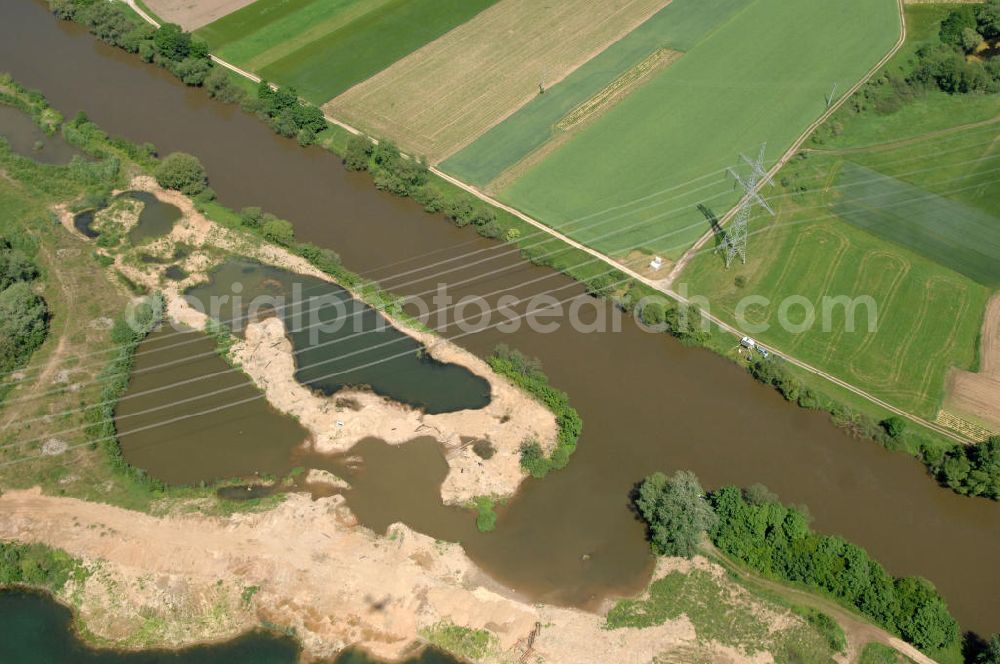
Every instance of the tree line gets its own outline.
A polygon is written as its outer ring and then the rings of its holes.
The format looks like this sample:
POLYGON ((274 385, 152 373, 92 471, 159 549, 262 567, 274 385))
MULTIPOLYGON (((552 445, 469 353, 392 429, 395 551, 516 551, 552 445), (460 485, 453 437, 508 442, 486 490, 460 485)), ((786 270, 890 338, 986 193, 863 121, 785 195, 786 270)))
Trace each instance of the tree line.
POLYGON ((653 551, 659 555, 692 557, 697 552, 705 535, 722 552, 766 577, 799 584, 828 595, 855 608, 874 622, 924 651, 931 652, 952 648, 960 638, 959 628, 943 599, 930 582, 918 577, 893 577, 863 549, 841 538, 813 532, 806 509, 786 506, 761 484, 745 489, 729 486, 705 493, 693 473, 680 471, 671 476, 656 473, 646 478, 634 494, 634 505, 646 524, 653 551))

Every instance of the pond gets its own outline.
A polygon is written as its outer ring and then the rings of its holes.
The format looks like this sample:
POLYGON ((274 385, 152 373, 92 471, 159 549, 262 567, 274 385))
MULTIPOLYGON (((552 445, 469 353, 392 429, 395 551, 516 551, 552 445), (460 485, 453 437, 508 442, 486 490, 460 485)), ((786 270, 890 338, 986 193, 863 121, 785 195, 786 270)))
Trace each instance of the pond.
POLYGON ((17 108, 0 103, 0 135, 7 140, 11 148, 15 153, 45 164, 67 164, 75 156, 84 157, 84 153, 65 141, 61 134, 47 135, 28 114, 17 108))
POLYGON ((347 386, 369 388, 375 393, 433 414, 481 408, 490 402, 490 383, 460 365, 439 362, 428 356, 420 343, 394 327, 376 310, 353 298, 345 289, 325 281, 250 261, 233 259, 212 272, 210 283, 187 290, 186 296, 194 305, 231 326, 238 335, 245 329, 247 318, 276 312, 282 316, 296 355, 296 379, 328 396, 347 386))
POLYGON ((200 332, 176 332, 167 326, 149 335, 137 348, 134 368, 128 389, 116 410, 116 426, 124 455, 130 464, 147 471, 152 477, 172 485, 192 485, 235 477, 244 477, 265 472, 280 476, 291 470, 291 454, 309 435, 294 419, 271 408, 256 387, 242 372, 235 370, 215 352, 215 342, 200 332))
POLYGON ((119 197, 132 199, 143 203, 143 208, 139 215, 138 222, 129 232, 129 239, 133 246, 137 246, 148 240, 164 236, 171 231, 175 222, 180 219, 182 215, 181 210, 174 205, 162 202, 153 194, 143 191, 128 191, 119 195, 119 197))

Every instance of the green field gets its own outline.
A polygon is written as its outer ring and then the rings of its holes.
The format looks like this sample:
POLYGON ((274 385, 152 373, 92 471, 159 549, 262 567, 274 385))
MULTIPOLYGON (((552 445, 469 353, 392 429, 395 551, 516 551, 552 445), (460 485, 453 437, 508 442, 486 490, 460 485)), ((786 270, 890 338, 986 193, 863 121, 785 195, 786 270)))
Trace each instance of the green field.
MULTIPOLYGON (((833 210, 840 218, 881 238, 905 247, 990 288, 1000 288, 1000 219, 987 213, 861 166, 848 162, 840 168, 837 184, 843 196, 834 203, 833 210)), ((992 160, 993 176, 990 184, 995 187, 1000 160, 992 160)), ((956 187, 971 186, 966 179, 954 181, 956 187)))
POLYGON ((655 199, 656 194, 714 172, 735 161, 739 152, 755 152, 759 143, 768 142, 768 158, 773 161, 811 121, 823 113, 832 84, 838 81, 841 91, 863 75, 894 43, 899 33, 897 6, 892 0, 798 0, 795 12, 780 0, 755 0, 657 76, 584 129, 503 191, 500 198, 571 236, 614 256, 641 247, 676 258, 709 227, 695 205, 701 202, 720 212, 736 199, 720 174, 716 189, 681 189, 655 199), (593 216, 583 223, 571 223, 578 217, 590 215, 615 207, 613 226, 597 223, 608 218, 593 216))
POLYGON ((674 0, 640 26, 523 107, 468 146, 442 163, 440 168, 468 182, 482 187, 549 140, 556 131, 554 125, 570 111, 596 94, 621 74, 659 48, 669 48, 680 51, 690 50, 709 33, 749 4, 752 0, 718 0, 709 7, 700 0, 674 0))
POLYGON ((197 36, 205 39, 216 54, 273 82, 293 86, 312 103, 321 104, 473 17, 497 0, 259 0, 197 31, 197 36))
MULTIPOLYGON (((779 212, 776 222, 767 223, 759 217, 752 222, 748 263, 724 270, 719 256, 707 251, 696 257, 680 277, 692 293, 708 296, 713 313, 736 323, 736 305, 746 295, 761 295, 772 300, 767 306, 749 306, 745 318, 750 324, 769 322, 773 329, 752 333, 762 341, 825 370, 900 407, 932 419, 943 401, 946 373, 951 366, 972 370, 977 366, 977 342, 986 301, 1000 282, 1000 221, 987 213, 941 195, 974 196, 984 163, 978 161, 998 131, 981 128, 869 153, 813 154, 782 171, 785 188, 771 196, 779 212), (846 331, 843 307, 834 307, 827 330, 822 329, 822 297, 871 297, 877 306, 877 330, 868 332, 865 307, 858 307, 855 331, 846 331), (816 307, 818 323, 802 334, 777 326, 777 310, 783 298, 802 295, 816 307), (894 177, 859 166, 855 162, 876 162, 894 177), (934 185, 935 193, 915 186, 916 179, 934 185), (973 169, 973 178, 960 177, 961 168, 973 169)), ((802 322, 802 308, 792 307, 791 323, 802 322)))

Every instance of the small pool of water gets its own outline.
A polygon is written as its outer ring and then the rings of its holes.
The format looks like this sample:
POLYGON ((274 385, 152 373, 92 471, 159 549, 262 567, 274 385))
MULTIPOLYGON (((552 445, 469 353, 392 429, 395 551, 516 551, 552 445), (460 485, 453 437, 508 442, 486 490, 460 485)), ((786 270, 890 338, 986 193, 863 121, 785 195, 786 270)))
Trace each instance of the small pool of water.
POLYGON ((37 126, 31 116, 17 108, 0 103, 0 135, 6 139, 15 153, 45 164, 66 164, 75 156, 85 157, 84 153, 65 141, 60 133, 49 136, 37 126))
POLYGON ((231 367, 215 353, 215 343, 202 333, 181 332, 165 327, 152 333, 137 348, 135 365, 128 389, 115 412, 116 425, 124 456, 130 464, 146 471, 153 477, 172 485, 191 485, 236 477, 248 477, 265 472, 280 476, 292 470, 291 452, 307 438, 308 432, 293 419, 271 408, 258 390, 242 372, 231 367))
POLYGON ((93 228, 93 224, 96 210, 86 210, 75 214, 73 222, 75 228, 86 237, 93 239, 99 237, 100 233, 93 228))
POLYGON ((164 275, 167 279, 175 281, 180 281, 184 279, 188 276, 187 272, 178 266, 173 265, 165 269, 164 275))
POLYGON ((210 282, 188 290, 186 295, 193 305, 232 327, 237 334, 242 334, 248 316, 255 318, 276 313, 283 317, 296 354, 296 378, 302 383, 329 395, 346 386, 368 387, 378 394, 432 413, 439 413, 482 408, 490 402, 489 382, 460 365, 443 363, 427 357, 421 344, 388 323, 379 312, 352 297, 346 290, 328 282, 253 262, 233 259, 213 272, 210 282))
POLYGON ((129 239, 133 245, 139 245, 148 240, 164 236, 172 230, 173 226, 182 216, 181 210, 172 204, 162 202, 154 195, 148 192, 140 191, 128 191, 119 195, 125 197, 142 202, 144 206, 140 214, 137 224, 129 231, 129 239))

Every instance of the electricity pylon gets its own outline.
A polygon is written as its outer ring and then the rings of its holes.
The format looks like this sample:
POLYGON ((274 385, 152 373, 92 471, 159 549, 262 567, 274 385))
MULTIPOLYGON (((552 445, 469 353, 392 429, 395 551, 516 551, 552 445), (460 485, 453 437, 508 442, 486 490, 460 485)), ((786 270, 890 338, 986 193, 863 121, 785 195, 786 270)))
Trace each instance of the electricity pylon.
POLYGON ((743 177, 735 168, 727 168, 727 172, 735 179, 735 185, 741 186, 745 192, 730 225, 726 230, 724 237, 725 260, 727 269, 737 255, 742 262, 746 262, 748 227, 751 212, 754 205, 759 205, 774 217, 775 212, 759 192, 763 185, 772 185, 764 166, 766 143, 761 145, 757 160, 752 160, 741 153, 742 160, 750 167, 751 172, 748 177, 743 177))

